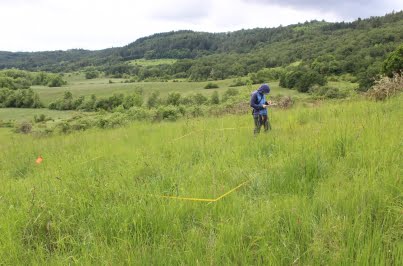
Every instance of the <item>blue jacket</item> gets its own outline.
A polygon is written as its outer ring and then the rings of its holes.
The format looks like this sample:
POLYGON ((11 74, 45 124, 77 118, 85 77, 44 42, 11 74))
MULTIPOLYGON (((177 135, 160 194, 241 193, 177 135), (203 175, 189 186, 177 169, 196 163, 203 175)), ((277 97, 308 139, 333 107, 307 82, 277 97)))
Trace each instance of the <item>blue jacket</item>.
POLYGON ((263 84, 257 91, 253 92, 251 98, 250 105, 253 109, 253 114, 256 115, 260 114, 265 115, 267 115, 267 109, 263 108, 263 104, 267 103, 266 102, 265 96, 264 93, 269 93, 270 91, 269 85, 263 84))

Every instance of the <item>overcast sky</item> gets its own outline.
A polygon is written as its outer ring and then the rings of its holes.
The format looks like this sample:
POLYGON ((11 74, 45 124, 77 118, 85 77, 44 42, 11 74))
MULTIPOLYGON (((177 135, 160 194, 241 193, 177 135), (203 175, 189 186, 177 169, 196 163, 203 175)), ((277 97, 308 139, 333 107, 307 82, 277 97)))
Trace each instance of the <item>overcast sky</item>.
POLYGON ((361 17, 379 16, 403 9, 403 0, 302 0, 146 0, 0 0, 0 51, 30 51, 63 50, 78 48, 94 50, 123 46, 132 42, 141 37, 147 36, 155 33, 186 29, 198 31, 215 32, 223 32, 260 27, 274 27, 308 21, 313 19, 331 21, 351 21, 361 17))

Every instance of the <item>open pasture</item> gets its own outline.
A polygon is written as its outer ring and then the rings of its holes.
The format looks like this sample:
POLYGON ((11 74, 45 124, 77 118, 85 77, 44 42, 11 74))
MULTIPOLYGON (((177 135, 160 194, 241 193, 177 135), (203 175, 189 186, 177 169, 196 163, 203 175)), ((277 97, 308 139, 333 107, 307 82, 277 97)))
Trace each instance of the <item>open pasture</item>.
POLYGON ((2 215, 0 222, 0 262, 7 264, 66 264, 70 263, 153 264, 254 264, 376 264, 398 265, 402 260, 402 197, 401 96, 384 103, 361 101, 331 103, 313 108, 300 106, 286 111, 275 110, 271 112, 272 132, 253 137, 252 118, 248 116, 230 116, 185 120, 173 123, 135 123, 128 127, 111 130, 94 130, 44 138, 16 134, 1 138, 0 163, 0 211, 2 215), (191 201, 180 199, 168 199, 160 196, 172 196, 210 199, 219 197, 247 180, 251 181, 216 202, 191 201), (35 165, 37 156, 42 156, 44 162, 35 165))

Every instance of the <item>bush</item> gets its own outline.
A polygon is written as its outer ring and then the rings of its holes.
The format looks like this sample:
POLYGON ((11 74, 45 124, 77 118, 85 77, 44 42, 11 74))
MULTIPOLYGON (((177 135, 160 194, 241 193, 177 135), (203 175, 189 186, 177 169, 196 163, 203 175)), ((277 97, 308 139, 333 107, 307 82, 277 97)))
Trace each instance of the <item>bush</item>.
POLYGON ((172 105, 176 106, 180 104, 181 94, 176 92, 170 92, 167 97, 167 103, 168 105, 172 105))
POLYGON ((303 72, 301 71, 289 71, 291 72, 283 73, 283 74, 280 78, 280 80, 279 84, 281 87, 288 88, 294 88, 296 84, 303 74, 303 72))
POLYGON ((329 86, 313 86, 315 87, 311 88, 310 93, 314 95, 314 96, 318 96, 322 98, 335 99, 345 98, 347 95, 347 93, 345 92, 340 91, 338 88, 329 86))
POLYGON ((94 94, 92 95, 91 95, 90 99, 86 100, 84 97, 84 101, 81 104, 81 105, 76 108, 79 110, 81 110, 89 112, 90 111, 95 111, 96 97, 94 94))
POLYGON ((46 121, 46 116, 44 114, 40 114, 39 116, 34 115, 34 121, 37 123, 46 121))
POLYGON ((89 70, 85 72, 85 78, 88 79, 93 79, 98 77, 99 76, 99 72, 95 70, 89 70))
POLYGON ((10 120, 6 121, 0 120, 0 129, 1 127, 6 128, 13 128, 15 126, 13 121, 10 120))
POLYGON ((264 68, 266 69, 259 70, 259 71, 255 73, 251 73, 249 76, 253 84, 260 84, 268 82, 274 80, 279 80, 281 76, 285 73, 285 70, 281 68, 264 68))
POLYGON ((107 98, 101 98, 96 101, 95 106, 96 109, 101 109, 110 111, 119 106, 120 105, 122 105, 124 100, 124 95, 122 94, 116 94, 116 93, 111 96, 107 98))
POLYGON ((60 87, 67 84, 67 82, 63 80, 62 76, 60 75, 53 75, 55 76, 51 77, 50 78, 47 85, 49 86, 47 87, 60 87))
POLYGON ((36 93, 31 89, 22 89, 12 90, 5 88, 1 89, 0 90, 0 107, 4 107, 27 108, 39 108, 43 106, 41 102, 40 101, 38 94, 36 93))
POLYGON ((300 92, 308 92, 311 87, 316 84, 319 85, 325 85, 326 83, 325 77, 314 71, 308 71, 303 73, 302 74, 300 78, 297 82, 296 81, 295 88, 300 92))
POLYGON ((403 79, 402 75, 395 73, 392 78, 391 78, 387 76, 382 76, 380 80, 376 81, 375 84, 368 92, 369 97, 377 101, 381 100, 385 100, 395 95, 399 92, 403 91, 403 79))
POLYGON ((227 89, 224 93, 222 97, 222 101, 224 102, 228 100, 230 98, 235 96, 239 94, 239 91, 238 90, 233 88, 228 88, 230 89, 227 89))
POLYGON ((115 128, 124 125, 128 123, 128 119, 127 118, 124 114, 118 113, 114 113, 110 116, 103 116, 97 120, 96 125, 100 128, 115 128))
POLYGON ((48 106, 49 109, 60 110, 71 110, 75 109, 75 107, 73 103, 73 97, 71 92, 67 91, 65 91, 64 94, 63 99, 59 99, 54 102, 50 103, 48 106))
POLYGON ((153 92, 152 92, 147 101, 147 106, 148 108, 152 108, 156 107, 159 103, 160 102, 159 95, 159 91, 155 91, 153 92))
POLYGON ((337 88, 333 87, 329 87, 326 92, 324 96, 329 99, 337 99, 344 98, 348 95, 346 93, 342 92, 337 88))
POLYGON ((294 100, 289 96, 280 96, 280 95, 276 97, 273 97, 273 102, 275 102, 276 106, 277 106, 283 109, 287 109, 293 106, 294 102, 294 100))
POLYGON ((212 95, 211 96, 211 104, 219 104, 220 102, 219 95, 217 91, 214 91, 212 95))
POLYGON ((308 92, 312 86, 317 85, 325 85, 326 83, 326 79, 321 75, 315 71, 309 70, 310 69, 305 69, 303 70, 297 70, 288 72, 282 75, 280 79, 280 85, 281 87, 290 88, 294 88, 298 90, 300 92, 308 92))
POLYGON ((28 122, 25 121, 21 123, 16 130, 17 133, 21 133, 26 134, 31 133, 32 129, 32 124, 28 122))
POLYGON ((61 122, 57 124, 55 128, 59 133, 63 133, 66 134, 70 132, 71 132, 72 129, 70 124, 69 123, 64 121, 65 122, 61 122))
POLYGON ((203 109, 199 106, 190 106, 187 113, 192 117, 199 117, 204 116, 204 112, 203 109))
POLYGON ((137 106, 130 108, 128 112, 128 118, 131 120, 149 120, 154 116, 154 112, 151 110, 140 107, 135 107, 137 106))
POLYGON ((231 87, 233 87, 244 86, 248 84, 248 81, 246 80, 240 79, 242 78, 238 78, 232 81, 234 82, 228 86, 231 87))
POLYGON ((181 97, 180 100, 180 104, 185 105, 193 105, 195 103, 194 99, 194 95, 189 95, 187 96, 181 97))
POLYGON ((209 83, 205 85, 204 89, 210 89, 219 88, 219 86, 217 84, 209 82, 209 83))
POLYGON ((176 121, 181 115, 181 114, 178 107, 173 106, 160 106, 157 110, 156 117, 155 115, 155 120, 163 120, 176 121))
POLYGON ((356 90, 363 92, 365 92, 372 87, 375 83, 375 81, 378 77, 380 73, 381 68, 381 64, 379 62, 371 65, 366 68, 365 70, 358 74, 357 78, 359 83, 359 88, 356 90))
POLYGON ((137 93, 133 93, 135 94, 125 96, 123 101, 123 105, 125 109, 130 109, 131 107, 138 106, 142 106, 143 102, 143 98, 141 94, 137 93))
POLYGON ((194 103, 197 105, 202 105, 207 103, 208 102, 208 98, 202 94, 200 93, 196 93, 193 97, 194 103))
POLYGON ((392 52, 384 62, 382 66, 382 72, 386 75, 391 78, 394 77, 394 73, 402 74, 403 68, 403 44, 396 49, 396 50, 392 52))

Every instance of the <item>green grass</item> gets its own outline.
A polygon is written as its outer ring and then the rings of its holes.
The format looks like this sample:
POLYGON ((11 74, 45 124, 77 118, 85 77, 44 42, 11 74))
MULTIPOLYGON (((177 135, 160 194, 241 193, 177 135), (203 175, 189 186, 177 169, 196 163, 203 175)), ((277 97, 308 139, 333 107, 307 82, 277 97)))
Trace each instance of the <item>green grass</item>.
POLYGON ((0 149, 6 146, 8 146, 8 141, 11 139, 14 134, 9 128, 0 128, 0 149))
POLYGON ((403 261, 402 230, 403 199, 401 174, 402 164, 401 111, 402 96, 383 103, 378 103, 360 100, 330 103, 312 108, 300 106, 284 111, 276 109, 270 112, 273 131, 253 137, 252 119, 251 115, 185 120, 173 123, 135 123, 128 127, 112 130, 97 130, 43 138, 16 134, 0 139, 0 211, 0 264, 35 264, 62 265, 69 264, 202 265, 292 265, 401 265, 403 261), (217 197, 251 177, 251 182, 219 201, 211 204, 160 198, 158 194, 206 198, 217 197), (35 166, 35 160, 40 154, 44 157, 43 163, 35 166))
POLYGON ((10 120, 18 122, 27 121, 32 121, 35 115, 38 116, 42 114, 55 120, 67 119, 73 116, 79 112, 73 111, 62 111, 50 110, 46 108, 37 109, 21 108, 0 108, 0 120, 6 121, 10 120))
POLYGON ((169 65, 173 64, 178 60, 176 59, 139 59, 135 59, 137 60, 133 60, 129 61, 130 66, 131 65, 150 66, 164 65, 165 64, 169 65))
MULTIPOLYGON (((62 98, 65 91, 70 91, 74 97, 83 96, 89 96, 94 93, 97 97, 104 97, 113 95, 115 93, 120 93, 129 94, 134 92, 138 88, 142 88, 146 96, 146 97, 154 91, 160 91, 162 98, 170 92, 178 92, 184 95, 195 93, 201 93, 207 96, 211 95, 213 91, 217 90, 222 94, 232 84, 233 80, 232 79, 217 81, 213 81, 220 87, 217 89, 203 89, 210 81, 200 82, 147 82, 125 83, 120 83, 121 80, 114 80, 115 83, 109 83, 109 79, 105 78, 92 79, 88 80, 81 78, 76 78, 73 74, 68 81, 68 85, 57 88, 52 88, 44 86, 33 86, 34 91, 38 93, 41 100, 46 104, 48 104, 56 99, 62 98)), ((278 82, 270 83, 272 90, 272 95, 280 94, 287 95, 301 95, 294 90, 285 89, 278 86, 278 82)), ((253 85, 253 90, 259 86, 257 85, 253 85)))

